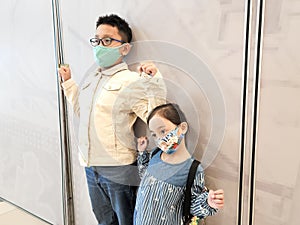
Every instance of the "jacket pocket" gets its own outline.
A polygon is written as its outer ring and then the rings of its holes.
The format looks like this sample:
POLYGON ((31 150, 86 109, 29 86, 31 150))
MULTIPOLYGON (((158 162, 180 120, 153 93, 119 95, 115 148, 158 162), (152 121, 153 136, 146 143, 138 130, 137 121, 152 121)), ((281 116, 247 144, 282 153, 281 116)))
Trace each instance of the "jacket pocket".
POLYGON ((121 83, 115 82, 111 82, 107 83, 104 87, 105 90, 110 91, 117 91, 121 89, 122 85, 121 83))

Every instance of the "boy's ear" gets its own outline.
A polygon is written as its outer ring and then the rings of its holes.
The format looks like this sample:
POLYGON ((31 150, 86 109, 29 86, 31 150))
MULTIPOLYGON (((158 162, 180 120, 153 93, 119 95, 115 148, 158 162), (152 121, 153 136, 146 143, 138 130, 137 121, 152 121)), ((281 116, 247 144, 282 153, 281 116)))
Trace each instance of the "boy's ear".
POLYGON ((121 52, 122 56, 126 56, 130 51, 131 49, 131 45, 129 43, 125 43, 125 45, 124 43, 121 49, 121 52))
POLYGON ((182 122, 180 125, 180 127, 182 131, 183 135, 184 134, 188 131, 188 126, 187 122, 182 122))

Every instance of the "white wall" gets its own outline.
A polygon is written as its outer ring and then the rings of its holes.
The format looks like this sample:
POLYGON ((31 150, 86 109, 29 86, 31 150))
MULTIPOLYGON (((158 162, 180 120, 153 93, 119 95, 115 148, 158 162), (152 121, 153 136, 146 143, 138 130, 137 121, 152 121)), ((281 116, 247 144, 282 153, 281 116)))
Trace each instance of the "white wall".
MULTIPOLYGON (((244 6, 243 1, 192 1, 166 0, 124 1, 120 0, 112 1, 77 1, 77 2, 65 0, 61 5, 63 26, 65 58, 70 65, 76 80, 80 82, 94 64, 92 52, 92 48, 89 44, 89 38, 94 36, 96 20, 100 15, 116 13, 127 20, 133 29, 134 37, 133 50, 127 60, 130 63, 145 59, 155 60, 164 77, 168 87, 168 100, 177 102, 186 113, 190 121, 191 131, 189 139, 189 147, 201 160, 207 169, 207 180, 211 187, 226 189, 226 208, 213 218, 206 219, 208 224, 235 224, 236 220, 239 164, 239 149, 241 94, 243 58, 244 6)), ((87 221, 87 215, 79 202, 87 198, 86 193, 81 191, 83 178, 82 169, 76 170, 75 179, 77 221, 87 221)), ((77 162, 74 163, 75 168, 80 168, 77 162)))
MULTIPOLYGON (((252 29, 250 51, 247 97, 247 113, 244 155, 244 174, 243 181, 239 180, 241 165, 241 114, 243 85, 245 10, 246 1, 234 0, 191 0, 187 1, 173 0, 126 0, 89 0, 63 0, 61 4, 62 27, 65 62, 70 64, 75 80, 80 82, 94 65, 92 48, 89 44, 89 39, 94 36, 96 19, 101 15, 116 13, 128 21, 134 31, 134 40, 132 54, 126 59, 134 69, 137 61, 146 59, 155 61, 163 75, 168 87, 168 100, 177 102, 186 113, 191 127, 191 133, 189 137, 189 147, 202 162, 206 169, 208 187, 223 188, 226 194, 226 206, 218 215, 207 219, 207 224, 236 224, 238 219, 238 194, 240 181, 244 186, 242 224, 248 224, 249 204, 249 175, 255 175, 254 210, 253 224, 259 225, 278 224, 298 224, 297 213, 299 209, 299 126, 299 44, 299 18, 300 6, 299 1, 277 0, 266 0, 266 8, 262 58, 261 82, 259 100, 256 158, 251 158, 253 150, 251 124, 254 111, 252 102, 255 73, 255 32, 258 1, 253 1, 251 22, 252 29), (251 160, 255 160, 255 170, 251 171, 251 160)), ((2 1, 0 11, 0 73, 0 197, 10 201, 53 224, 63 224, 61 188, 61 171, 56 76, 56 68, 53 33, 51 2, 47 1, 21 0, 23 1, 2 1)), ((71 132, 73 156, 75 219, 77 225, 96 224, 90 205, 83 169, 78 163, 77 156, 76 134, 71 132)), ((71 119, 69 124, 74 125, 75 121, 71 119)))
POLYGON ((47 1, 21 0, 23 1, 1 1, 0 16, 1 33, 0 38, 0 135, 0 196, 9 201, 53 224, 62 224, 62 214, 61 173, 57 98, 53 32, 51 2, 47 1))

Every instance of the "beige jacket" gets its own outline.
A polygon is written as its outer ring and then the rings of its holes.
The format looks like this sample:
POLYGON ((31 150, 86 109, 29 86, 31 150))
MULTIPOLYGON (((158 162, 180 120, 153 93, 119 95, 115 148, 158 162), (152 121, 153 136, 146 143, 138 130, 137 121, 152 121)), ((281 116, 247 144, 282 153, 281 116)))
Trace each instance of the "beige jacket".
POLYGON ((133 131, 133 125, 138 117, 145 121, 149 112, 158 105, 165 103, 166 95, 166 88, 161 76, 158 72, 154 77, 141 76, 137 73, 129 70, 127 64, 122 63, 102 72, 99 70, 88 76, 80 87, 76 84, 74 80, 70 79, 63 83, 62 86, 67 100, 72 104, 75 114, 80 117, 78 136, 79 144, 79 149, 82 160, 81 162, 86 166, 106 166, 127 165, 133 163, 136 159, 136 150, 133 131))

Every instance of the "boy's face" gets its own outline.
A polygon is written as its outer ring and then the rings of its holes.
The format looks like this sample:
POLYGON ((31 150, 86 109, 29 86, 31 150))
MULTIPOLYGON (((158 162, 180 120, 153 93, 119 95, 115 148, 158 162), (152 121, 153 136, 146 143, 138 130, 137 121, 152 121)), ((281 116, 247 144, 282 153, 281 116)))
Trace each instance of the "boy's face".
MULTIPOLYGON (((95 37, 100 38, 98 39, 107 38, 111 38, 122 41, 122 39, 121 35, 120 35, 117 27, 114 27, 110 25, 104 24, 102 24, 97 27, 95 37)), ((122 43, 113 40, 110 44, 105 47, 116 47, 122 45, 122 43)))

